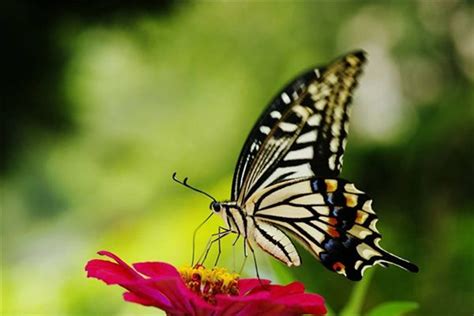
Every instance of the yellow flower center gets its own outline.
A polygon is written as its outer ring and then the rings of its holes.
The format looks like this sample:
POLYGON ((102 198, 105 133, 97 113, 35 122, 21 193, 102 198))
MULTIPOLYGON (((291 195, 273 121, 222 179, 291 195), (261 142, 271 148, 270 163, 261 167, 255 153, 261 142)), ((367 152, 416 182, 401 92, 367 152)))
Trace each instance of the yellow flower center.
POLYGON ((184 282, 189 289, 200 296, 209 303, 214 304, 216 303, 215 296, 217 294, 238 295, 239 293, 238 285, 239 275, 235 273, 231 273, 223 268, 217 268, 207 269, 201 265, 197 265, 193 267, 186 266, 178 269, 179 272, 184 282))

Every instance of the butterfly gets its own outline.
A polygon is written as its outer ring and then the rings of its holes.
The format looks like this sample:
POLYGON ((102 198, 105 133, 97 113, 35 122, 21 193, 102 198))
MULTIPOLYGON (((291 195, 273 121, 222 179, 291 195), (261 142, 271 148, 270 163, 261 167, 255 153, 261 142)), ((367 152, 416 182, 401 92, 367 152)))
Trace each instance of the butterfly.
POLYGON ((372 207, 372 199, 352 183, 339 177, 342 168, 349 127, 352 94, 367 56, 362 50, 346 54, 323 67, 316 67, 304 73, 291 82, 273 99, 252 129, 239 156, 233 179, 230 201, 217 202, 214 198, 210 206, 213 213, 220 215, 227 226, 219 237, 234 233, 244 238, 244 245, 248 245, 251 250, 257 246, 288 266, 300 266, 301 259, 290 236, 297 240, 327 268, 352 280, 361 280, 365 269, 378 264, 385 267, 392 264, 413 272, 418 272, 417 266, 382 249, 379 244, 381 236, 375 225, 378 219, 372 207))

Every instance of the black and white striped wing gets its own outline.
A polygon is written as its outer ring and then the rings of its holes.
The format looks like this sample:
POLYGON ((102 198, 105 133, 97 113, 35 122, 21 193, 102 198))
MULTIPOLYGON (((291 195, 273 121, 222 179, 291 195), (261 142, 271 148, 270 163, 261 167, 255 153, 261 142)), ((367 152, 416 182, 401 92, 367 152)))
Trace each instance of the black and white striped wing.
POLYGON ((365 60, 364 52, 354 52, 347 55, 322 68, 316 68, 304 74, 290 84, 275 98, 254 127, 247 140, 241 153, 234 176, 232 192, 232 200, 236 200, 242 203, 254 193, 266 187, 285 180, 316 176, 321 177, 334 177, 338 175, 342 167, 342 157, 346 143, 346 137, 348 132, 351 96, 365 60))
POLYGON ((232 200, 237 200, 245 180, 249 173, 251 167, 264 143, 272 129, 281 118, 283 113, 287 112, 288 109, 295 105, 295 103, 305 92, 310 83, 315 82, 323 69, 319 68, 315 68, 299 76, 285 87, 282 91, 279 92, 262 114, 252 129, 241 151, 237 164, 233 179, 232 190, 232 200))
POLYGON ((404 269, 414 272, 419 271, 415 265, 382 249, 379 245, 381 237, 375 226, 378 219, 371 206, 372 200, 363 192, 356 189, 354 185, 346 180, 335 179, 311 178, 309 179, 289 180, 275 184, 254 196, 248 201, 245 207, 254 217, 255 228, 253 232, 254 237, 261 248, 289 266, 294 265, 299 265, 300 261, 293 244, 282 231, 286 231, 297 238, 300 242, 330 270, 344 275, 350 280, 361 280, 365 268, 378 264, 387 267, 387 263, 396 265, 404 269))

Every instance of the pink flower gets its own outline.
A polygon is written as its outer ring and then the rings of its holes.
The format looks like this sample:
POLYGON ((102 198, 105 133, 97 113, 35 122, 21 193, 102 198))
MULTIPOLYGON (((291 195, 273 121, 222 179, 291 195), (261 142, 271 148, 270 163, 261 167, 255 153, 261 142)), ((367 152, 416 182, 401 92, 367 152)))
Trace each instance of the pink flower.
POLYGON ((271 315, 299 315, 303 314, 324 315, 326 311, 323 298, 318 295, 304 292, 304 285, 298 281, 285 286, 270 284, 269 280, 247 279, 239 279, 238 275, 228 272, 221 268, 206 269, 202 266, 191 267, 178 270, 170 264, 159 262, 146 262, 136 263, 130 266, 115 255, 106 251, 100 251, 99 254, 110 258, 114 261, 96 259, 90 260, 86 266, 87 276, 99 279, 110 285, 119 285, 127 290, 124 294, 124 300, 147 306, 152 306, 166 311, 168 315, 240 315, 245 316, 256 315, 260 316, 271 315))

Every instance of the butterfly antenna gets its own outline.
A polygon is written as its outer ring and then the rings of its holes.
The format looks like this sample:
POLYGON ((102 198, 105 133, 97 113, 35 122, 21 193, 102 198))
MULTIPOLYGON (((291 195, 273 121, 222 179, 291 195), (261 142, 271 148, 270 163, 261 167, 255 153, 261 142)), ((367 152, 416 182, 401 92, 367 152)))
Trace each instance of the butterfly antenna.
POLYGON ((172 176, 172 179, 176 182, 182 185, 206 196, 213 200, 214 202, 218 202, 217 201, 214 197, 207 193, 190 185, 187 183, 188 179, 186 176, 183 181, 180 181, 176 176, 176 172, 174 172, 172 176))

